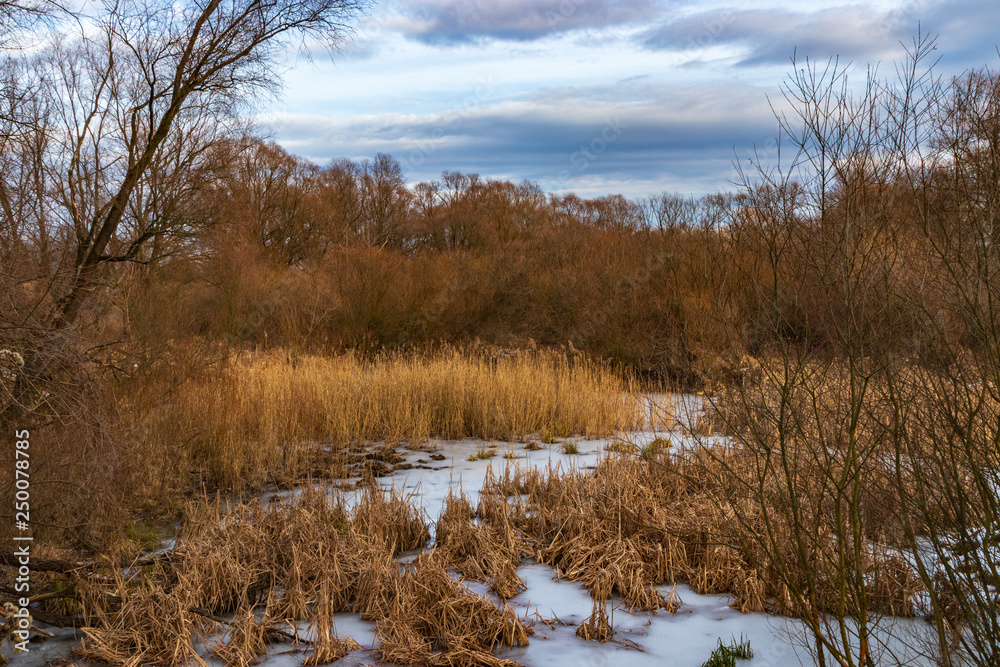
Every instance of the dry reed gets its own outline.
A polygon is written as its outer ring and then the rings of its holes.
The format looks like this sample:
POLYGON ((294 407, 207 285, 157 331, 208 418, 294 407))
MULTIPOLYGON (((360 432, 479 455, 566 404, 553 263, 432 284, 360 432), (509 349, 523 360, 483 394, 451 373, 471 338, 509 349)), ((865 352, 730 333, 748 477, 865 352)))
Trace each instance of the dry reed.
POLYGON ((590 640, 602 642, 610 641, 613 636, 614 631, 607 614, 607 602, 595 600, 593 604, 593 608, 591 616, 581 622, 576 631, 576 635, 586 640, 590 640))
POLYGON ((423 545, 429 534, 416 509, 401 496, 372 487, 363 488, 353 509, 349 511, 345 495, 332 489, 307 487, 293 500, 265 504, 258 501, 224 509, 221 503, 205 503, 190 513, 172 557, 146 567, 129 578, 120 573, 107 581, 90 584, 85 602, 89 623, 78 656, 118 666, 205 664, 195 648, 194 638, 209 638, 215 656, 236 667, 255 665, 271 640, 294 638, 278 628, 277 619, 305 619, 312 629, 311 652, 305 664, 326 664, 357 648, 352 639, 335 636, 333 614, 348 611, 376 621, 381 659, 393 662, 443 665, 508 664, 491 654, 498 646, 524 646, 530 634, 513 612, 463 588, 448 574, 449 560, 435 550, 421 555, 413 565, 401 566, 392 559, 396 553, 423 545), (262 620, 254 613, 263 608, 262 620))
MULTIPOLYGON (((509 463, 499 475, 488 473, 476 508, 458 490, 449 494, 436 525, 436 542, 406 566, 393 560, 397 553, 426 545, 429 533, 409 499, 371 485, 361 488, 351 510, 343 492, 307 485, 293 501, 243 504, 229 510, 218 503, 203 503, 191 510, 172 559, 145 568, 141 587, 120 577, 91 589, 86 604, 91 622, 80 657, 131 667, 141 664, 175 665, 185 661, 200 662, 191 637, 215 637, 213 653, 231 666, 254 665, 276 636, 277 619, 308 620, 313 638, 307 664, 320 664, 343 657, 357 645, 336 635, 332 620, 336 612, 354 612, 376 622, 378 659, 398 664, 510 666, 494 652, 503 646, 524 646, 531 633, 508 607, 469 592, 452 574, 487 583, 500 600, 512 597, 525 589, 516 569, 526 554, 553 566, 560 576, 585 584, 594 602, 592 613, 576 630, 585 639, 609 641, 614 633, 606 607, 616 594, 632 609, 678 611, 682 605, 675 583, 688 582, 697 593, 730 593, 733 607, 743 612, 798 611, 787 580, 776 578, 771 568, 755 566, 762 559, 732 526, 707 468, 712 458, 613 456, 601 460, 593 472, 527 469, 509 463)), ((875 606, 889 613, 912 616, 919 585, 904 560, 890 550, 871 549, 865 568, 875 606)), ((832 592, 818 603, 832 610, 832 592)), ((817 568, 829 568, 831 564, 817 557, 817 568)))
POLYGON ((156 405, 142 420, 143 436, 152 451, 183 451, 195 469, 204 469, 209 486, 226 489, 254 488, 270 480, 280 481, 329 472, 332 454, 354 444, 374 442, 419 444, 432 437, 455 439, 467 437, 508 441, 547 431, 595 436, 638 427, 644 418, 639 402, 630 394, 634 386, 608 365, 566 355, 539 351, 505 355, 450 350, 427 356, 383 355, 369 361, 352 354, 334 358, 309 356, 291 359, 285 354, 243 355, 213 376, 187 382, 176 391, 170 401, 156 405))

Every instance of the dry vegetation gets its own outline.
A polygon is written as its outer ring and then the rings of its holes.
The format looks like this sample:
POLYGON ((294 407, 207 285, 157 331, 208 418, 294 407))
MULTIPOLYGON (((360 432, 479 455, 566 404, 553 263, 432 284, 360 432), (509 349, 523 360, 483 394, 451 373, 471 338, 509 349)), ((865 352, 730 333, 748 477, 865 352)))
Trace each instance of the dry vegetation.
MULTIPOLYGON (((428 546, 429 532, 410 500, 369 485, 349 494, 331 487, 307 485, 291 501, 242 503, 232 508, 202 501, 189 506, 176 549, 167 557, 149 559, 127 571, 88 567, 75 584, 83 593, 87 638, 78 655, 116 665, 173 664, 196 657, 191 637, 205 637, 217 656, 234 665, 251 665, 272 643, 293 641, 296 620, 312 627, 309 664, 319 664, 342 656, 353 640, 335 635, 332 614, 348 610, 376 622, 379 658, 393 663, 442 665, 507 664, 494 649, 525 644, 532 630, 502 603, 526 589, 516 570, 526 557, 552 565, 560 577, 583 583, 594 599, 593 613, 578 626, 578 636, 603 642, 615 638, 608 611, 614 595, 630 610, 677 612, 683 605, 673 585, 684 582, 701 594, 728 593, 736 610, 787 614, 806 619, 826 613, 843 615, 844 576, 855 576, 838 563, 836 535, 811 541, 808 562, 796 563, 801 537, 788 526, 779 534, 776 517, 789 506, 779 478, 768 477, 767 499, 755 495, 755 451, 736 446, 684 455, 664 449, 641 457, 630 452, 610 453, 593 472, 528 469, 507 463, 499 476, 487 476, 477 508, 454 489, 436 522, 436 541, 428 546), (496 601, 473 595, 456 582, 451 572, 487 584, 496 601), (394 560, 403 551, 427 548, 409 565, 394 560)), ((870 614, 911 615, 928 612, 914 603, 923 583, 901 551, 867 539, 860 574, 870 598, 870 614)), ((883 503, 884 497, 866 498, 866 508, 883 503)))
MULTIPOLYGON (((335 659, 354 645, 331 632, 332 614, 347 609, 377 621, 382 660, 450 665, 503 664, 493 650, 526 642, 529 631, 507 608, 465 591, 450 574, 484 582, 500 600, 523 590, 515 567, 528 556, 587 586, 595 602, 579 636, 602 641, 614 637, 607 606, 616 594, 633 610, 678 610, 677 581, 705 593, 730 593, 736 609, 790 614, 804 622, 817 664, 870 667, 884 615, 926 615, 935 638, 928 650, 943 667, 1000 665, 998 525, 1000 452, 1000 75, 986 68, 944 83, 923 68, 934 43, 918 39, 893 83, 871 77, 855 92, 837 67, 796 69, 787 85, 791 114, 780 119, 782 136, 799 154, 790 166, 750 165, 741 193, 690 200, 666 194, 643 200, 547 196, 536 187, 452 173, 410 189, 392 157, 317 166, 199 117, 154 153, 140 181, 119 184, 114 151, 101 136, 81 139, 101 175, 91 196, 63 182, 54 130, 22 108, 17 129, 1 133, 3 215, 0 251, 0 424, 32 431, 32 519, 37 541, 37 619, 88 625, 83 656, 119 665, 196 663, 191 634, 212 634, 217 656, 242 667, 291 631, 286 618, 313 626, 310 665, 335 659), (618 443, 593 473, 508 469, 487 482, 476 508, 456 490, 439 517, 437 542, 408 566, 393 556, 424 544, 430 533, 406 498, 383 497, 364 484, 392 469, 395 445, 419 446, 432 438, 523 439, 574 451, 568 436, 609 434, 645 425, 647 407, 627 394, 664 385, 712 396, 705 418, 679 427, 705 446, 682 452, 663 439, 641 449, 618 443), (206 490, 243 493, 344 474, 361 477, 362 500, 350 510, 342 497, 309 490, 291 504, 190 504, 206 490), (125 569, 151 530, 179 514, 192 507, 175 553, 125 569), (83 220, 80 210, 111 211, 83 220)), ((101 67, 109 59, 44 49, 4 67, 101 67)), ((55 105, 80 78, 68 77, 44 99, 55 105)), ((5 479, 0 504, 12 507, 14 485, 5 479)), ((500 450, 486 443, 471 458, 492 458, 500 450)), ((0 447, 0 466, 13 470, 11 449, 0 447)), ((106 125, 138 132, 139 125, 120 118, 106 125)), ((10 596, 11 568, 4 567, 0 591, 10 596)))
MULTIPOLYGON (((295 619, 314 628, 308 662, 318 665, 351 651, 351 639, 337 636, 331 622, 333 613, 350 610, 376 622, 380 658, 398 664, 506 664, 494 649, 525 644, 531 629, 501 603, 525 590, 516 570, 526 557, 551 565, 560 577, 583 583, 594 599, 592 614, 577 629, 580 637, 601 641, 615 639, 608 606, 616 595, 632 610, 677 612, 683 605, 673 586, 684 581, 700 594, 728 593, 738 611, 788 614, 806 622, 827 655, 845 654, 838 624, 865 635, 877 651, 875 630, 882 615, 924 615, 944 622, 950 645, 968 620, 957 601, 983 583, 973 569, 960 569, 966 578, 955 585, 945 574, 921 572, 908 556, 928 527, 957 534, 970 525, 940 514, 918 528, 921 512, 899 494, 917 495, 914 478, 894 484, 894 443, 885 439, 886 420, 894 416, 888 382, 876 382, 857 424, 840 413, 851 375, 842 364, 803 362, 791 392, 761 367, 717 400, 718 410, 699 417, 732 434, 730 443, 687 452, 659 443, 639 451, 615 447, 593 472, 527 469, 505 461, 501 475, 488 475, 476 507, 454 489, 437 520, 435 543, 410 500, 363 484, 352 502, 344 491, 308 484, 289 502, 224 504, 200 502, 189 505, 177 548, 168 557, 148 559, 127 570, 94 563, 54 588, 79 601, 67 611, 86 614, 87 639, 79 655, 117 665, 174 664, 194 656, 192 637, 203 636, 227 664, 249 665, 273 643, 293 640, 295 619), (455 582, 452 572, 487 585, 500 603, 471 594, 455 582), (394 560, 402 551, 428 547, 410 566, 394 560), (859 457, 866 462, 852 485, 843 474, 859 457), (933 608, 939 603, 949 610, 939 616, 933 608), (788 422, 773 419, 783 408, 788 422)), ((970 416, 972 428, 985 439, 995 437, 995 427, 970 416)), ((926 415, 935 403, 904 397, 915 413, 926 415)), ((915 392, 929 379, 908 373, 908 387, 915 392)), ((985 557, 980 547, 971 547, 972 557, 985 557)), ((934 477, 925 473, 919 484, 930 485, 934 477)))
POLYGON ((376 622, 379 658, 391 663, 465 666, 510 664, 492 655, 496 647, 526 645, 530 631, 508 610, 463 589, 447 571, 448 560, 435 549, 422 554, 410 565, 399 565, 394 559, 400 552, 424 546, 430 534, 417 512, 405 499, 369 485, 349 510, 344 494, 308 486, 293 500, 268 504, 253 502, 225 512, 219 504, 202 504, 184 521, 178 546, 168 559, 153 562, 128 578, 116 570, 115 576, 87 581, 83 604, 87 617, 86 638, 76 654, 84 659, 124 666, 202 663, 193 643, 195 637, 206 639, 216 657, 237 666, 255 665, 271 643, 293 641, 307 646, 306 664, 326 664, 359 647, 352 639, 335 635, 333 614, 348 610, 376 622), (295 630, 298 620, 312 628, 308 639, 295 630))
MULTIPOLYGON (((556 431, 562 434, 610 435, 620 428, 635 428, 648 419, 631 393, 634 384, 612 366, 572 352, 530 350, 518 353, 489 348, 445 349, 425 353, 321 356, 260 352, 238 354, 203 367, 183 368, 183 359, 162 364, 175 376, 117 379, 88 371, 91 392, 78 398, 80 404, 53 405, 51 396, 28 414, 34 422, 56 419, 53 425, 33 430, 33 445, 45 454, 32 463, 34 512, 43 526, 39 532, 54 546, 73 547, 92 553, 121 541, 123 528, 136 522, 162 522, 175 516, 184 497, 205 491, 256 492, 273 483, 286 487, 309 478, 345 478, 388 474, 400 460, 395 447, 433 447, 428 438, 510 440, 556 431)), ((24 395, 37 395, 80 375, 80 365, 51 376, 24 395)))
MULTIPOLYGON (((621 428, 633 429, 643 422, 632 393, 633 385, 611 366, 566 353, 535 351, 516 353, 486 349, 475 351, 446 350, 427 354, 383 354, 367 360, 353 354, 331 357, 306 356, 291 358, 281 354, 248 354, 201 378, 189 380, 174 391, 169 402, 151 407, 140 416, 143 436, 153 452, 177 450, 180 443, 189 462, 205 470, 210 487, 238 490, 243 486, 258 489, 265 480, 298 480, 309 474, 328 474, 345 449, 375 442, 419 446, 431 438, 454 439, 469 438, 510 441, 553 429, 563 434, 608 435, 621 428)), ((167 467, 176 471, 185 465, 174 460, 167 467)))

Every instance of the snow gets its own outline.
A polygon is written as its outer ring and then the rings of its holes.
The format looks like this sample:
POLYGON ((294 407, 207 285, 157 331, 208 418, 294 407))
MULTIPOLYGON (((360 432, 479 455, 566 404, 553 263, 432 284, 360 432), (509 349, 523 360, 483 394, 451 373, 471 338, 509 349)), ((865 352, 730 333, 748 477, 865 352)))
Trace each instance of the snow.
MULTIPOLYGON (((579 583, 555 579, 555 572, 547 566, 527 561, 517 570, 528 589, 508 602, 535 632, 528 647, 504 650, 500 655, 529 667, 566 664, 576 667, 600 667, 613 664, 701 667, 720 640, 749 639, 755 658, 737 663, 749 667, 790 667, 813 664, 808 652, 800 647, 806 636, 803 627, 793 620, 759 614, 742 614, 730 608, 728 595, 699 595, 683 584, 676 587, 684 605, 675 615, 661 609, 658 613, 628 612, 613 599, 609 606, 616 641, 601 643, 584 640, 574 635, 578 624, 592 613, 592 599, 579 583)), ((579 454, 565 454, 559 442, 535 451, 524 449, 524 443, 484 443, 478 440, 434 441, 417 450, 400 449, 406 463, 425 467, 399 471, 379 480, 385 488, 395 487, 421 508, 432 528, 452 487, 462 487, 475 508, 481 486, 489 473, 502 473, 507 464, 546 470, 590 469, 596 465, 604 447, 614 440, 631 442, 640 446, 660 437, 670 438, 676 448, 693 447, 693 440, 675 433, 643 432, 622 435, 614 439, 573 439, 579 454), (497 446, 496 458, 472 461, 466 458, 484 447, 497 446), (518 457, 515 461, 502 458, 507 450, 518 457), (446 457, 438 462, 430 458, 432 453, 446 457)), ((897 637, 887 642, 899 655, 883 664, 933 665, 933 661, 920 658, 911 646, 930 627, 920 620, 886 619, 881 632, 884 639, 889 631, 897 637)), ((379 665, 371 652, 375 641, 374 623, 362 621, 357 614, 336 614, 335 623, 338 636, 350 636, 364 647, 336 664, 341 665, 379 665)), ((32 644, 33 653, 14 657, 11 664, 38 667, 48 660, 67 655, 74 644, 72 631, 60 631, 58 637, 42 645, 32 644)), ((288 667, 300 665, 304 656, 287 645, 278 645, 261 664, 265 667, 288 667)), ((473 582, 463 583, 472 591, 489 596, 485 585, 473 582)), ((299 634, 309 636, 308 628, 302 625, 299 634)), ((285 496, 294 491, 267 494, 285 496)), ((665 595, 670 587, 660 587, 665 595)), ((4 655, 12 655, 5 645, 4 655)))
MULTIPOLYGON (((800 646, 806 637, 803 625, 789 619, 761 614, 742 614, 730 608, 727 595, 699 595, 683 584, 676 587, 684 604, 675 616, 663 610, 656 613, 626 611, 615 598, 609 605, 616 642, 598 643, 576 637, 576 627, 592 613, 593 600, 579 583, 555 579, 555 571, 548 565, 526 562, 517 571, 528 588, 508 602, 535 632, 526 648, 504 650, 500 655, 529 667, 564 665, 595 667, 623 664, 637 667, 669 664, 679 667, 700 667, 722 639, 725 644, 741 637, 749 641, 756 657, 738 664, 748 667, 793 667, 813 664, 808 652, 800 646), (622 645, 636 643, 641 650, 622 645)), ((462 488, 474 508, 487 474, 501 474, 507 465, 544 470, 592 469, 598 462, 605 446, 616 439, 642 446, 658 438, 669 438, 676 448, 694 448, 695 441, 676 432, 641 432, 620 435, 612 439, 573 439, 579 454, 565 454, 560 442, 533 451, 524 449, 524 443, 485 443, 479 440, 435 441, 428 444, 445 460, 432 461, 427 451, 399 450, 405 462, 434 468, 402 470, 380 480, 384 489, 394 488, 422 508, 427 522, 435 522, 451 489, 462 488), (497 447, 497 456, 491 459, 471 461, 467 458, 482 448, 497 447), (516 454, 517 460, 503 459, 504 452, 516 454)), ((886 643, 899 655, 887 664, 932 665, 932 660, 921 659, 916 650, 906 645, 930 627, 916 619, 885 619, 881 633, 884 639, 890 634, 912 640, 889 639, 886 643)), ((374 639, 371 629, 345 623, 348 615, 337 615, 337 630, 370 648, 374 639)), ((342 665, 377 664, 368 650, 346 658, 342 665)), ((465 581, 464 585, 474 592, 491 597, 485 584, 465 581)), ((285 667, 271 658, 261 663, 269 667, 285 667)), ((697 399, 691 397, 691 406, 698 406, 697 399)), ((670 587, 659 587, 666 596, 670 587)))

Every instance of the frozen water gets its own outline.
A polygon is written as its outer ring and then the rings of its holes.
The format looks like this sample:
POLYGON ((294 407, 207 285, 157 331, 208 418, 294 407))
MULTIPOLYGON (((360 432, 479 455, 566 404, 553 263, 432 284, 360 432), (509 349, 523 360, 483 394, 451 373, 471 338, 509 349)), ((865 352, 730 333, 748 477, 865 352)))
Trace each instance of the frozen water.
MULTIPOLYGON (((684 605, 677 614, 626 611, 617 599, 608 604, 615 632, 614 641, 603 643, 583 640, 575 635, 577 625, 592 613, 592 599, 578 583, 555 580, 553 568, 537 563, 525 563, 517 570, 528 589, 508 602, 535 632, 527 648, 503 650, 502 656, 530 667, 569 665, 576 667, 602 667, 606 665, 673 665, 677 667, 700 667, 721 640, 727 644, 732 638, 749 640, 756 657, 740 664, 749 667, 792 667, 813 664, 808 652, 796 646, 805 636, 802 627, 793 621, 761 614, 742 614, 730 608, 728 596, 694 594, 686 585, 676 586, 684 605)), ((433 461, 425 447, 420 450, 399 450, 406 463, 427 467, 398 471, 380 480, 384 488, 396 488, 422 509, 428 522, 436 521, 450 489, 460 487, 476 506, 479 492, 490 470, 501 475, 506 464, 539 469, 588 469, 595 466, 610 440, 573 439, 579 454, 565 454, 560 442, 535 451, 525 449, 523 443, 487 443, 470 439, 457 441, 436 441, 429 444, 444 460, 433 461), (485 445, 498 447, 496 458, 472 461, 466 459, 485 445), (507 450, 518 457, 512 461, 501 458, 507 450)), ((349 636, 365 647, 336 664, 340 665, 379 665, 371 652, 375 642, 374 624, 361 620, 357 614, 336 614, 335 622, 338 636, 349 636)), ((11 664, 36 667, 68 653, 75 643, 72 631, 59 631, 56 639, 32 646, 33 652, 14 657, 11 664)), ((912 641, 894 639, 888 643, 898 655, 880 664, 933 665, 908 646, 912 641)), ((689 448, 693 441, 676 433, 643 432, 623 435, 620 439, 642 446, 659 437, 669 437, 677 448, 689 448)), ((304 655, 280 644, 261 664, 267 667, 288 667, 301 664, 304 655)), ((887 619, 885 630, 902 637, 918 637, 927 625, 913 620, 887 619)), ((463 582, 472 591, 489 596, 486 586, 475 582, 463 582)), ((303 637, 310 634, 305 624, 299 630, 303 637)), ((3 653, 11 657, 10 647, 4 646, 3 653)), ((295 492, 280 492, 264 496, 285 495, 295 492)), ((697 398, 687 398, 696 408, 697 398)))

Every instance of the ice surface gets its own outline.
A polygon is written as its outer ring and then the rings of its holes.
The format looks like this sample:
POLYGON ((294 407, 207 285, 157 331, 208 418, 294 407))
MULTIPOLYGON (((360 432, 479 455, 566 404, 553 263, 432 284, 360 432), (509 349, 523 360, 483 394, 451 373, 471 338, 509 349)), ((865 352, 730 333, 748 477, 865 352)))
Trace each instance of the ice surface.
MULTIPOLYGON (((675 616, 665 611, 628 613, 616 599, 609 604, 616 641, 604 643, 583 640, 575 635, 577 625, 592 613, 592 599, 579 583, 554 580, 554 571, 549 566, 528 562, 517 570, 528 589, 508 602, 535 632, 527 648, 505 650, 500 655, 530 667, 569 665, 576 667, 601 667, 609 665, 700 667, 721 639, 725 642, 742 637, 749 640, 756 657, 738 664, 748 667, 792 667, 813 664, 806 650, 794 646, 805 638, 802 627, 794 621, 760 614, 742 614, 730 608, 728 595, 698 595, 685 585, 676 586, 684 605, 675 616)), ((435 451, 399 449, 406 463, 432 468, 401 470, 379 480, 383 487, 400 490, 422 509, 428 522, 436 521, 450 489, 461 486, 475 507, 487 473, 501 474, 507 465, 543 469, 589 469, 596 465, 604 447, 614 439, 573 439, 580 454, 564 454, 561 442, 533 451, 524 448, 524 443, 485 443, 479 440, 437 441, 430 443, 435 451), (468 457, 485 446, 497 446, 497 457, 469 462, 468 457), (515 461, 501 458, 507 450, 518 457, 515 461), (432 461, 430 453, 446 456, 444 460, 432 461)), ((345 658, 337 665, 378 665, 371 651, 375 641, 374 623, 362 621, 357 614, 336 614, 335 622, 338 636, 349 636, 366 648, 345 658)), ((887 659, 879 664, 932 665, 932 661, 920 659, 910 647, 927 626, 917 620, 887 619, 895 635, 912 638, 889 642, 899 659, 887 659)), ((33 644, 33 653, 12 658, 12 666, 39 667, 49 660, 66 655, 75 643, 72 631, 60 631, 60 636, 41 645, 33 644)), ((289 645, 279 645, 261 664, 265 667, 299 666, 307 653, 294 652, 289 645)), ((689 448, 693 441, 676 433, 642 432, 617 437, 641 446, 659 437, 669 437, 677 448, 689 448)), ((474 582, 463 582, 471 591, 489 596, 485 585, 474 582)), ((308 637, 308 628, 302 625, 299 632, 308 637)), ((3 654, 11 656, 10 649, 4 646, 3 654)), ((294 491, 268 494, 285 496, 294 491)))

